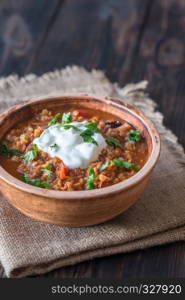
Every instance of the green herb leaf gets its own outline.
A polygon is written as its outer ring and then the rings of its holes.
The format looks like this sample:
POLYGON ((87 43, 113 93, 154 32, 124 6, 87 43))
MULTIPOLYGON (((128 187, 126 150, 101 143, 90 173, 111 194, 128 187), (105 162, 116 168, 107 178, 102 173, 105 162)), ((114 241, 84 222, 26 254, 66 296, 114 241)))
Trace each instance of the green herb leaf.
POLYGON ((55 142, 54 144, 50 145, 50 148, 55 149, 59 147, 55 142))
POLYGON ((93 132, 89 129, 84 129, 86 130, 82 131, 83 132, 79 135, 84 136, 88 136, 90 137, 95 133, 93 132))
POLYGON ((99 130, 98 126, 96 122, 91 122, 87 124, 86 127, 88 129, 93 133, 91 134, 98 133, 100 132, 100 128, 99 130))
POLYGON ((30 179, 28 174, 25 174, 21 177, 22 181, 23 181, 28 184, 42 188, 50 188, 50 183, 46 181, 40 181, 36 179, 30 179))
POLYGON ((63 129, 67 130, 71 128, 73 128, 75 130, 79 131, 79 127, 78 129, 76 126, 68 124, 61 124, 56 126, 58 127, 56 128, 65 128, 63 129))
POLYGON ((33 151, 28 151, 24 156, 24 160, 27 162, 33 161, 37 156, 35 152, 32 150, 33 151))
POLYGON ((38 152, 38 148, 36 144, 33 144, 33 150, 27 152, 24 156, 24 160, 27 162, 33 161, 33 160, 37 158, 38 152))
POLYGON ((15 155, 16 156, 20 156, 21 154, 21 152, 19 150, 13 149, 8 148, 7 143, 5 142, 1 142, 0 145, 0 154, 1 154, 9 158, 10 158, 15 155))
POLYGON ((108 137, 105 139, 107 144, 110 146, 115 147, 113 148, 120 147, 121 147, 121 144, 119 140, 115 138, 111 137, 108 137))
POLYGON ((48 124, 48 125, 52 125, 56 124, 59 120, 58 120, 61 114, 59 113, 57 113, 48 124))
POLYGON ((52 170, 53 166, 54 165, 50 164, 45 168, 41 170, 45 173, 44 174, 48 176, 48 178, 52 178, 53 176, 53 171, 52 170))
POLYGON ((80 136, 83 138, 84 142, 92 143, 98 145, 98 144, 94 138, 93 139, 93 135, 96 133, 99 133, 100 131, 98 127, 96 122, 91 122, 86 125, 86 129, 82 132, 81 132, 80 136))
POLYGON ((89 168, 88 171, 88 176, 87 181, 86 190, 90 190, 95 188, 94 179, 95 181, 96 176, 93 168, 89 168))
POLYGON ((38 152, 38 148, 37 144, 33 144, 32 146, 34 151, 37 153, 38 152))
POLYGON ((49 165, 48 163, 48 167, 47 165, 46 169, 51 170, 52 170, 53 166, 54 165, 50 163, 49 165))
POLYGON ((140 169, 141 168, 132 163, 130 163, 121 159, 113 159, 111 162, 115 165, 120 168, 126 168, 126 169, 130 168, 136 171, 139 171, 140 169))
POLYGON ((85 132, 83 132, 79 135, 83 138, 83 141, 87 143, 92 143, 96 145, 98 145, 97 141, 91 136, 86 135, 85 132))
POLYGON ((131 130, 128 136, 128 139, 133 143, 135 143, 141 140, 141 138, 142 138, 139 130, 131 130))
POLYGON ((42 169, 42 170, 44 173, 48 178, 52 178, 53 176, 53 172, 50 170, 46 169, 42 169))
POLYGON ((70 123, 72 120, 72 115, 69 111, 68 113, 63 113, 62 118, 62 123, 70 123))
POLYGON ((100 167, 100 171, 104 171, 109 165, 109 162, 108 161, 100 167))

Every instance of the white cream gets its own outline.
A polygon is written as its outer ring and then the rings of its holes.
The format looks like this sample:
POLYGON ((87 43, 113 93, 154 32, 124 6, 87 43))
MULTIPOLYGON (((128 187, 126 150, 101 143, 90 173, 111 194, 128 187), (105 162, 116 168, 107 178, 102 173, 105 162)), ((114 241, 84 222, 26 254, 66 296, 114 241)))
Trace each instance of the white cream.
POLYGON ((72 122, 66 125, 72 125, 78 127, 79 131, 72 128, 65 130, 63 127, 59 128, 55 125, 49 127, 42 133, 40 137, 34 139, 33 143, 37 144, 38 148, 43 151, 47 153, 52 157, 56 157, 62 160, 66 166, 72 169, 75 168, 87 168, 91 162, 95 161, 98 157, 101 152, 107 145, 104 138, 101 133, 96 133, 92 136, 94 140, 98 143, 98 145, 91 143, 84 142, 82 136, 81 138, 80 133, 86 129, 85 125, 89 123, 85 121, 83 122, 72 122), (57 147, 50 147, 56 143, 57 147))

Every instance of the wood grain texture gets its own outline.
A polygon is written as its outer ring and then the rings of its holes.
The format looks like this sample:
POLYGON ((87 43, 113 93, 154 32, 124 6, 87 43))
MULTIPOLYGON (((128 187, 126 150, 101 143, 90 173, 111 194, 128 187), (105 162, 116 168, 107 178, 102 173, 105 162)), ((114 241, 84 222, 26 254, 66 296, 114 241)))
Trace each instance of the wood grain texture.
POLYGON ((165 117, 165 124, 172 129, 179 138, 180 144, 181 142, 185 148, 185 137, 184 133, 185 127, 185 101, 184 97, 185 93, 184 83, 185 69, 185 31, 184 27, 185 21, 185 2, 180 0, 176 1, 166 1, 153 1, 147 21, 144 28, 137 56, 137 62, 132 71, 132 77, 134 81, 137 81, 146 78, 149 82, 149 90, 152 97, 156 100, 159 105, 159 108, 163 113, 165 117))
POLYGON ((2 0, 0 4, 0 48, 1 52, 0 69, 0 75, 4 76, 13 73, 17 73, 22 76, 26 71, 40 48, 49 29, 55 16, 62 1, 58 0, 47 1, 45 0, 26 0, 28 1, 20 0, 2 0))
POLYGON ((97 278, 101 279, 124 278, 146 279, 161 278, 184 278, 184 273, 185 263, 183 259, 184 255, 183 255, 185 248, 182 243, 176 243, 172 244, 159 247, 154 247, 150 249, 136 251, 128 254, 119 254, 101 258, 97 258, 91 261, 81 263, 73 266, 69 266, 61 269, 56 270, 44 275, 44 277, 67 278, 97 278))
MULTIPOLYGON (((108 77, 113 81, 117 81, 122 85, 128 82, 149 79, 149 91, 152 97, 157 101, 160 110, 164 115, 164 123, 173 130, 185 148, 185 89, 184 85, 185 71, 185 0, 72 0, 54 1, 40 0, 1 0, 0 5, 0 75, 2 76, 14 73, 21 75, 31 72, 39 74, 72 64, 81 65, 89 69, 98 68, 105 70, 108 77)), ((127 254, 98 259, 88 262, 54 271, 44 276, 67 277, 91 277, 104 278, 108 276, 122 278, 185 277, 185 243, 180 242, 173 244, 127 254)))

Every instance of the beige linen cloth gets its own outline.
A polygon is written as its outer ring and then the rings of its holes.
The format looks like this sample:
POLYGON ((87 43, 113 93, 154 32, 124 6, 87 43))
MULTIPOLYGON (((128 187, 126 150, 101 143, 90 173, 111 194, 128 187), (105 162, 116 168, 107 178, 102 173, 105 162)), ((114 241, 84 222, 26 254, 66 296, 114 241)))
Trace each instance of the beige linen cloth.
POLYGON ((78 67, 68 67, 63 70, 48 73, 40 77, 30 75, 20 79, 16 75, 0 79, 0 107, 1 111, 14 104, 37 95, 72 93, 90 93, 118 97, 129 103, 137 106, 155 123, 160 133, 162 141, 162 150, 160 160, 155 170, 150 184, 143 195, 131 208, 112 220, 100 225, 82 228, 70 228, 44 224, 26 217, 10 206, 4 198, 0 196, 0 260, 8 277, 23 277, 36 274, 41 274, 62 266, 69 265, 97 257, 126 252, 185 239, 185 157, 182 147, 178 144, 175 136, 162 125, 163 116, 155 111, 156 105, 147 95, 145 91, 147 85, 145 81, 135 84, 130 84, 123 88, 109 82, 102 72, 96 71, 88 72, 78 67))

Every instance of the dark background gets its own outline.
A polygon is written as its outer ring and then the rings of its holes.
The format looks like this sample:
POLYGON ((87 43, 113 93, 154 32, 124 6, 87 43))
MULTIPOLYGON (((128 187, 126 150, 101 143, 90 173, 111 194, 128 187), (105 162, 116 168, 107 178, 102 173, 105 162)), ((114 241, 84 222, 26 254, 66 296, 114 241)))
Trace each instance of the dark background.
MULTIPOLYGON (((181 144, 185 147, 185 0, 0 0, 0 76, 6 76, 13 73, 23 76, 31 72, 39 75, 52 70, 75 64, 85 67, 90 70, 94 68, 102 69, 111 80, 123 85, 129 82, 135 82, 145 79, 149 80, 149 91, 151 96, 158 104, 158 108, 164 115, 164 122, 178 137, 181 144)), ((45 276, 58 277, 62 278, 66 277, 121 278, 156 278, 185 277, 185 243, 179 242, 173 244, 157 247, 128 254, 122 254, 96 259, 73 266, 67 267, 51 272, 45 276)), ((0 269, 1 277, 5 273, 0 269)))

